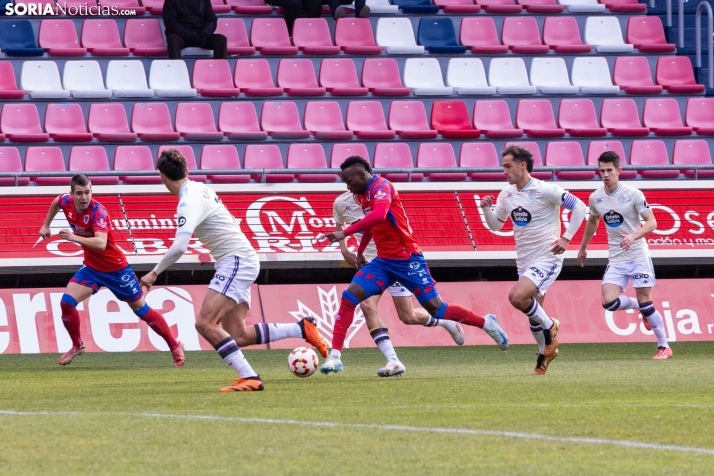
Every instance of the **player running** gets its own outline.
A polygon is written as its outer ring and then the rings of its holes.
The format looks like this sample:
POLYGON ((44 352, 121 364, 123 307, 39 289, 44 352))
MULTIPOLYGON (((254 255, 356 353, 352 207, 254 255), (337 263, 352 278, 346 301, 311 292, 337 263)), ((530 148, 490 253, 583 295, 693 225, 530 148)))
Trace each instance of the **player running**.
POLYGON ((510 146, 501 153, 503 169, 509 184, 500 192, 494 211, 491 210, 492 196, 484 196, 480 202, 488 227, 494 231, 500 230, 509 216, 513 223, 519 279, 509 293, 509 301, 516 308, 528 316, 532 333, 539 347, 539 353, 533 375, 545 375, 549 365, 558 355, 558 334, 561 322, 549 316, 542 307, 547 289, 556 279, 562 268, 563 254, 584 219, 586 211, 585 205, 577 198, 555 184, 549 184, 531 177, 534 163, 532 153, 523 147, 510 146), (561 236, 560 207, 572 210, 569 224, 565 233, 561 236))
MULTIPOLYGON (((458 345, 463 345, 465 338, 463 330, 457 322, 433 318, 422 308, 413 309, 412 300, 412 293, 398 281, 386 288, 392 297, 399 319, 407 325, 423 325, 428 327, 441 326, 447 330, 458 345)), ((378 294, 364 301, 360 304, 369 332, 376 344, 387 360, 387 365, 377 371, 378 375, 384 377, 402 375, 405 371, 405 367, 399 360, 389 337, 388 329, 378 313, 378 302, 382 295, 378 294)), ((356 196, 348 190, 336 199, 333 206, 333 215, 336 222, 337 232, 342 230, 364 218, 364 213, 356 196)), ((322 373, 339 372, 343 370, 343 364, 341 358, 342 347, 338 348, 333 344, 329 357, 320 368, 322 373)), ((357 256, 346 247, 345 239, 339 242, 341 252, 346 262, 352 266, 357 268, 357 256)), ((365 257, 368 262, 373 260, 377 255, 377 250, 373 240, 371 241, 364 252, 365 257)), ((355 238, 360 242, 362 234, 356 233, 355 238)), ((367 163, 367 172, 372 173, 371 167, 367 163)))
POLYGON ((509 348, 507 336, 498 323, 495 316, 491 314, 482 317, 457 304, 446 303, 442 301, 420 249, 414 238, 398 192, 390 182, 382 177, 370 174, 369 162, 358 156, 351 156, 341 164, 342 178, 351 193, 359 196, 361 207, 366 216, 343 231, 338 231, 325 235, 330 242, 338 242, 355 233, 363 232, 358 249, 357 262, 358 271, 347 290, 343 292, 333 335, 333 347, 339 349, 343 347, 346 333, 352 323, 356 306, 370 297, 381 294, 391 284, 398 281, 414 295, 430 316, 436 319, 445 319, 481 328, 493 338, 502 350, 509 348), (377 251, 377 257, 368 263, 364 252, 373 238, 377 251))
POLYGON ((112 231, 111 220, 107 211, 99 202, 93 199, 90 179, 82 173, 71 178, 71 193, 59 195, 53 201, 40 231, 41 238, 48 239, 51 235, 50 224, 60 210, 63 211, 72 230, 62 229, 59 234, 62 239, 81 245, 84 252, 83 265, 70 281, 61 299, 62 321, 72 340, 72 348, 59 358, 59 365, 69 365, 76 357, 85 353, 85 349, 80 332, 80 317, 77 309, 78 305, 105 286, 119 299, 127 303, 134 313, 165 340, 172 354, 176 368, 183 366, 185 361, 183 346, 174 337, 162 314, 148 306, 144 299, 138 282, 121 249, 116 245, 112 231))
POLYGON ((251 286, 258 275, 260 266, 257 254, 230 213, 213 190, 204 184, 189 180, 185 157, 178 150, 171 149, 162 152, 157 162, 163 183, 170 192, 180 198, 177 210, 178 223, 175 241, 154 269, 141 279, 141 285, 150 288, 160 274, 177 261, 187 250, 191 236, 195 235, 208 250, 215 261, 216 272, 211 281, 196 323, 196 329, 216 350, 219 354, 240 376, 229 387, 221 388, 221 392, 258 391, 264 388, 263 381, 246 360, 239 347, 270 342, 288 338, 303 338, 318 349, 323 357, 327 357, 327 348, 312 319, 306 318, 295 324, 258 324, 245 328, 245 320, 251 303, 251 286))
POLYGON ((656 280, 645 237, 657 228, 657 222, 641 191, 629 185, 618 182, 621 171, 620 158, 615 152, 609 151, 602 154, 598 159, 598 165, 603 184, 589 196, 590 214, 578 255, 578 263, 583 267, 587 257, 587 246, 597 229, 600 219, 604 218, 608 237, 609 253, 608 265, 602 281, 601 292, 602 306, 609 311, 635 309, 641 312, 644 325, 649 330, 653 331, 657 339, 658 349, 652 360, 665 360, 674 356, 668 344, 661 315, 654 307, 651 296, 651 288, 656 286, 656 280), (636 293, 636 300, 622 294, 631 280, 636 293), (645 222, 641 226, 641 218, 645 222))

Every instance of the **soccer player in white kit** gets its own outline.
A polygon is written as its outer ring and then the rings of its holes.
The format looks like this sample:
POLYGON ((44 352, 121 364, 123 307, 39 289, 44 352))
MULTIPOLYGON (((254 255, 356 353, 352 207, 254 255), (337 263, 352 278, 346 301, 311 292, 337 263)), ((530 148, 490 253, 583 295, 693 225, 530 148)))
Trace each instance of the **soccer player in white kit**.
POLYGON ((500 230, 509 216, 513 224, 519 279, 509 293, 509 301, 517 309, 525 313, 529 318, 531 331, 539 347, 537 363, 532 375, 545 375, 549 365, 558 356, 558 334, 561 322, 549 316, 542 307, 547 289, 556 279, 562 268, 563 254, 585 217, 586 207, 579 199, 556 184, 550 184, 531 177, 533 158, 531 151, 519 146, 510 146, 501 153, 503 169, 509 184, 499 194, 494 211, 490 210, 493 202, 492 196, 485 196, 480 202, 488 227, 495 231, 500 230), (561 206, 572 211, 568 228, 561 237, 561 206))
MULTIPOLYGON (((429 327, 440 326, 445 328, 450 334, 457 345, 463 345, 465 338, 463 330, 458 322, 432 318, 424 308, 414 308, 412 302, 412 293, 399 282, 395 282, 386 289, 391 295, 400 320, 406 325, 421 325, 429 327)), ((405 367, 398 358, 390 339, 386 325, 379 315, 377 308, 381 295, 376 295, 360 303, 360 307, 364 315, 369 332, 376 344, 387 360, 387 365, 376 372, 381 377, 386 377, 402 375, 405 371, 405 367)), ((353 193, 348 191, 337 197, 333 205, 333 214, 338 232, 366 217, 360 203, 353 193)), ((328 358, 320 369, 323 374, 343 371, 343 365, 341 361, 342 348, 333 347, 328 358)), ((357 268, 357 256, 346 247, 345 239, 339 242, 341 252, 346 262, 353 267, 357 268)), ((376 246, 372 240, 365 250, 364 254, 368 262, 374 259, 377 255, 376 246)), ((355 233, 355 237, 359 244, 363 233, 355 233)))
POLYGON ((216 350, 219 354, 241 377, 219 391, 224 392, 264 390, 264 383, 245 358, 239 347, 289 338, 304 338, 319 350, 323 357, 327 357, 327 348, 312 319, 306 318, 295 324, 260 324, 246 328, 245 321, 251 303, 251 286, 257 277, 260 267, 257 255, 233 217, 213 190, 204 184, 189 180, 185 157, 178 151, 171 149, 162 152, 157 162, 163 183, 172 194, 179 197, 177 231, 174 243, 153 270, 141 279, 142 287, 150 288, 160 274, 177 261, 185 252, 194 233, 208 250, 215 261, 216 272, 211 281, 196 323, 196 329, 216 350))
POLYGON ((651 288, 656 286, 656 279, 645 237, 657 228, 657 223, 653 213, 641 191, 618 180, 621 172, 620 157, 616 153, 609 151, 602 154, 598 159, 599 172, 604 184, 589 196, 590 216, 588 220, 578 256, 579 265, 583 267, 587 257, 587 246, 595 233, 602 216, 606 226, 609 249, 608 265, 603 278, 601 289, 602 306, 609 311, 635 309, 641 312, 644 325, 649 330, 654 331, 659 346, 653 360, 665 360, 671 358, 673 354, 668 344, 661 315, 654 307, 651 296, 651 288), (636 293, 636 299, 622 294, 631 280, 636 293))

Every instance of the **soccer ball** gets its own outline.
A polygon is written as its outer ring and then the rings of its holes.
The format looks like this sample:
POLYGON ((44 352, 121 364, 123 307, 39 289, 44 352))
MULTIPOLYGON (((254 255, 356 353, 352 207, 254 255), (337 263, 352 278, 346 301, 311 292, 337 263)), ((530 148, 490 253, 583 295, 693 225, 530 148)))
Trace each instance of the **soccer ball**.
POLYGON ((291 372, 298 377, 303 378, 308 377, 316 371, 319 364, 318 356, 313 349, 306 347, 297 347, 289 355, 287 359, 288 367, 291 372))

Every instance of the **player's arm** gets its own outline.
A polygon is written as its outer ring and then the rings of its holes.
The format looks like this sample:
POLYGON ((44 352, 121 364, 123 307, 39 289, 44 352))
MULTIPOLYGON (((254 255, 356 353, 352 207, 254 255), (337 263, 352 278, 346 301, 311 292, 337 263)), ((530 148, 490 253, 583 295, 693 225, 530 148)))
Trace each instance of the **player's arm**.
POLYGON ((563 235, 559 239, 555 241, 551 250, 555 255, 562 254, 566 250, 572 238, 579 228, 584 220, 586 213, 586 208, 583 202, 575 196, 557 187, 559 189, 560 196, 559 200, 561 207, 572 211, 568 227, 563 235))
POLYGON ((492 211, 493 198, 490 196, 485 196, 480 200, 480 205, 482 209, 486 223, 490 230, 495 231, 499 231, 503 226, 507 215, 504 207, 499 205, 503 203, 500 199, 496 207, 496 212, 492 211))
POLYGON ((590 211, 590 215, 587 222, 583 237, 578 254, 577 259, 580 266, 583 267, 587 257, 587 252, 586 248, 594 235, 596 231, 601 217, 596 213, 593 212, 593 208, 591 205, 590 211))
MULTIPOLYGON (((353 267, 357 267, 357 255, 349 250, 347 247, 345 239, 339 241, 340 250, 344 259, 349 265, 353 267)), ((342 223, 336 223, 336 231, 342 231, 344 227, 342 223)))
MULTIPOLYGON (((346 237, 359 232, 365 232, 375 226, 385 221, 389 211, 389 202, 385 201, 377 201, 374 206, 373 210, 362 219, 342 231, 337 231, 333 233, 326 235, 326 238, 333 243, 339 241, 344 240, 346 237)), ((364 242, 364 234, 362 240, 364 242)))
POLYGON ((60 196, 57 196, 52 202, 45 219, 43 225, 40 230, 40 236, 44 239, 48 239, 51 235, 50 225, 53 220, 57 214, 60 210, 59 204, 59 200, 60 196))
POLYGON ((644 220, 644 224, 637 230, 632 233, 625 235, 623 235, 619 246, 625 250, 629 249, 636 240, 645 237, 657 228, 657 222, 652 211, 648 208, 645 212, 641 214, 641 218, 644 220))
POLYGON ((86 248, 98 251, 104 251, 106 247, 108 234, 107 232, 95 231, 93 237, 85 237, 79 236, 66 229, 62 229, 59 234, 62 239, 72 242, 74 242, 86 248))

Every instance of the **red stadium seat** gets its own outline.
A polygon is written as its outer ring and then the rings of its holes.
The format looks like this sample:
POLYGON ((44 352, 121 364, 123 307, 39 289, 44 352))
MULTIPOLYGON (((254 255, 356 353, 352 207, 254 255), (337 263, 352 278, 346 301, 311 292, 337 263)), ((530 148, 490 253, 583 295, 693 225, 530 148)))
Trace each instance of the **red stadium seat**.
POLYGON ((630 155, 630 161, 631 165, 645 167, 637 171, 642 177, 647 179, 652 178, 673 179, 678 178, 680 174, 680 170, 649 170, 645 168, 650 165, 670 165, 669 158, 666 146, 664 142, 659 140, 634 140, 632 144, 630 155))
POLYGON ((114 170, 119 171, 134 171, 153 170, 156 174, 149 176, 120 176, 120 179, 126 184, 161 184, 162 182, 159 172, 156 171, 151 150, 148 146, 120 146, 116 148, 114 158, 114 170))
POLYGON ((92 140, 94 134, 87 132, 82 109, 79 104, 48 104, 45 115, 45 129, 52 139, 57 142, 83 142, 92 140))
POLYGON ((293 42, 303 54, 330 55, 339 54, 341 50, 340 46, 335 46, 332 42, 331 33, 327 21, 323 18, 296 18, 293 28, 293 42))
POLYGON ((473 3, 473 0, 434 0, 434 4, 439 6, 446 13, 477 13, 481 11, 481 6, 473 3))
POLYGON ((647 99, 644 106, 643 121, 644 125, 657 135, 667 136, 680 135, 689 135, 693 132, 691 127, 685 127, 682 122, 682 116, 676 99, 672 98, 658 98, 654 99, 647 99))
POLYGON ((355 133, 361 139, 393 139, 395 136, 395 132, 387 128, 382 104, 378 101, 353 101, 349 103, 347 111, 347 128, 355 133))
POLYGON ((99 19, 85 19, 82 26, 81 39, 82 46, 86 48, 94 56, 128 56, 130 52, 129 48, 122 45, 118 28, 115 20, 104 18, 99 19))
POLYGON ((39 37, 39 46, 47 51, 52 56, 85 56, 87 53, 87 49, 80 46, 76 28, 73 20, 42 20, 40 24, 39 37))
POLYGON ((530 13, 562 13, 564 10, 564 6, 556 2, 556 0, 516 0, 521 5, 530 13))
POLYGON ((488 13, 520 13, 522 10, 522 6, 514 4, 513 0, 477 0, 477 3, 488 13))
POLYGON ((471 125, 468 112, 466 105, 463 101, 436 101, 432 104, 431 117, 431 127, 436 130, 445 138, 467 139, 480 137, 481 133, 478 129, 474 129, 471 125))
POLYGON ((69 160, 69 170, 89 175, 93 185, 117 185, 120 179, 116 176, 92 176, 90 171, 110 171, 109 163, 105 148, 102 146, 78 146, 71 149, 69 160))
POLYGON ((600 127, 597 121, 597 115, 593 101, 589 99, 563 99, 560 104, 558 121, 561 128, 565 129, 568 134, 574 137, 592 137, 605 136, 608 129, 600 127))
MULTIPOLYGON (((432 142, 420 144, 417 154, 417 168, 452 168, 457 169, 456 159, 452 145, 447 142, 432 142)), ((464 181, 467 177, 467 173, 425 173, 426 177, 431 181, 464 181)))
POLYGON ((535 137, 539 138, 548 137, 563 137, 566 131, 557 127, 555 121, 553 110, 549 100, 520 100, 518 106, 516 116, 516 126, 524 130, 529 137, 535 137))
POLYGON ((529 150, 533 155, 534 163, 534 172, 530 173, 534 177, 541 180, 548 180, 552 179, 552 172, 539 172, 535 171, 535 168, 543 166, 543 161, 539 145, 535 142, 530 142, 526 141, 524 142, 518 141, 520 142, 510 142, 506 143, 504 149, 512 145, 517 145, 525 148, 529 150))
POLYGON ((298 53, 298 47, 292 45, 284 18, 271 18, 267 19, 257 18, 253 20, 251 28, 251 43, 262 55, 293 55, 298 53))
POLYGON ((212 10, 217 14, 222 14, 231 12, 232 9, 231 6, 227 5, 222 1, 224 0, 211 0, 212 10))
POLYGON ((697 84, 695 80, 691 62, 688 56, 662 56, 657 60, 656 75, 656 82, 661 85, 670 93, 693 94, 705 92, 705 86, 701 84, 697 84))
MULTIPOLYGON (((282 156, 278 145, 248 145, 245 150, 244 157, 244 167, 247 169, 283 169, 284 167, 282 156)), ((271 183, 278 183, 292 182, 295 176, 291 174, 266 174, 266 182, 271 183)), ((253 175, 252 178, 260 183, 261 175, 253 175)))
POLYGON ((267 101, 263 103, 261 114, 261 128, 265 131, 272 137, 278 139, 305 139, 310 137, 310 132, 303 129, 301 123, 299 113, 295 102, 269 102, 267 101))
POLYGON ((304 120, 305 128, 309 131, 319 140, 350 140, 353 136, 353 132, 346 129, 341 109, 339 103, 335 101, 317 101, 315 102, 308 102, 305 107, 304 116, 304 120))
POLYGON ((172 145, 170 146, 163 146, 159 147, 157 158, 165 150, 173 149, 177 150, 185 157, 191 180, 202 182, 206 182, 207 178, 205 175, 197 175, 191 172, 198 169, 195 154, 193 148, 189 145, 172 145))
POLYGON ((644 3, 640 3, 639 0, 599 0, 599 3, 605 4, 608 9, 613 12, 645 12, 647 9, 647 5, 644 3))
POLYGON ((366 87, 362 87, 359 83, 355 64, 352 59, 322 59, 319 74, 319 82, 320 86, 325 88, 333 96, 366 96, 370 90, 366 87))
POLYGON ((348 157, 355 156, 359 156, 371 163, 367 148, 364 144, 358 143, 348 143, 346 144, 335 144, 332 149, 330 160, 330 168, 335 168, 339 169, 341 165, 348 157))
POLYGON ((588 53, 592 51, 592 45, 583 44, 577 20, 574 16, 559 16, 557 17, 547 17, 544 22, 543 29, 543 43, 547 45, 557 53, 588 53))
MULTIPOLYGON (((414 163, 409 145, 405 143, 377 143, 374 151, 373 168, 414 168, 414 163)), ((383 173, 383 177, 393 182, 398 181, 408 181, 409 177, 407 173, 383 173)), ((411 177, 411 181, 418 182, 423 181, 423 174, 417 173, 413 173, 411 177)))
POLYGON ((0 61, 0 99, 22 99, 25 94, 25 90, 18 90, 14 70, 11 62, 7 61, 0 61))
POLYGON ((226 3, 231 6, 235 13, 251 15, 256 14, 271 14, 273 10, 273 6, 265 4, 264 0, 226 0, 226 3))
POLYGON ((547 54, 549 50, 548 46, 543 44, 537 22, 534 17, 506 17, 503 22, 502 29, 502 40, 503 44, 508 46, 510 50, 517 54, 547 54))
POLYGON ((168 56, 168 51, 165 45, 160 25, 157 19, 128 19, 125 24, 124 39, 125 44, 135 56, 168 56))
MULTIPOLYGON (((461 167, 500 167, 499 156, 495 148, 494 144, 483 142, 468 142, 462 144, 461 148, 459 161, 461 167)), ((470 178, 475 181, 504 181, 505 179, 503 172, 481 172, 479 173, 469 173, 470 178)))
MULTIPOLYGON (((673 164, 692 165, 712 165, 712 159, 710 149, 706 140, 679 140, 675 142, 673 153, 673 164)), ((697 178, 702 179, 709 179, 714 178, 714 170, 700 170, 697 174, 697 178)), ((695 178, 695 171, 691 169, 681 171, 687 178, 695 178)))
POLYGON ((235 97, 239 95, 240 89, 235 87, 233 83, 233 76, 228 61, 224 59, 205 59, 196 61, 194 65, 192 82, 195 89, 204 97, 235 97))
MULTIPOLYGON (((291 144, 288 150, 287 163, 287 169, 327 169, 327 162, 324 150, 321 144, 291 144)), ((309 183, 335 182, 335 178, 333 174, 296 174, 298 182, 309 183)))
POLYGON ((325 95, 326 89, 318 86, 313 64, 310 59, 282 59, 279 63, 277 75, 277 83, 279 87, 283 88, 288 95, 293 96, 320 96, 325 95))
POLYGON ((109 7, 115 7, 119 10, 133 10, 137 16, 144 15, 147 10, 145 6, 140 6, 137 0, 101 0, 101 5, 109 7))
MULTIPOLYGON (((18 149, 14 147, 4 147, 0 149, 0 172, 21 172, 24 170, 18 149)), ((0 179, 0 186, 15 186, 15 177, 4 177, 0 179)), ((29 184, 29 177, 17 177, 17 185, 24 186, 29 184)))
POLYGON ((605 99, 602 104, 601 109, 601 123, 603 127, 607 128, 608 132, 615 136, 646 136, 650 133, 649 128, 641 126, 637 105, 633 99, 605 99))
POLYGON ((276 87, 274 82, 270 65, 266 59, 240 59, 236 61, 234 81, 236 87, 249 96, 280 96, 284 93, 283 88, 276 87))
POLYGON ((668 43, 665 38, 664 30, 661 19, 657 16, 634 16, 629 18, 627 29, 627 43, 633 44, 641 52, 656 52, 661 53, 676 51, 676 45, 668 43))
POLYGON ((516 138, 523 136, 523 129, 514 129, 508 104, 505 100, 479 100, 475 102, 473 118, 475 128, 481 130, 488 138, 516 138))
MULTIPOLYGON (((230 169, 235 170, 241 169, 239 154, 235 146, 231 145, 205 145, 202 150, 201 155, 201 169, 204 170, 230 169)), ((208 179, 213 183, 246 183, 250 181, 250 175, 207 175, 208 179)))
MULTIPOLYGON (((598 159, 602 153, 610 151, 617 153, 621 160, 621 166, 628 165, 627 156, 620 141, 606 140, 600 141, 591 141, 588 147, 587 158, 587 165, 591 165, 598 166, 598 159)), ((637 176, 637 171, 633 170, 623 170, 620 174, 620 179, 623 180, 635 179, 637 176)), ((595 173, 599 176, 599 172, 595 173)))
POLYGON ((363 62, 362 70, 362 84, 375 96, 407 96, 411 94, 411 89, 403 85, 398 65, 393 58, 367 59, 363 62))
POLYGON ((496 54, 507 53, 510 48, 506 45, 501 44, 499 38, 493 18, 487 16, 485 17, 465 17, 462 21, 460 33, 460 42, 474 53, 496 54))
POLYGON ((217 22, 217 27, 215 33, 224 35, 227 39, 227 53, 230 55, 252 55, 256 51, 255 47, 250 45, 245 24, 242 18, 230 18, 220 17, 217 22))
POLYGON ((224 136, 223 132, 219 132, 216 127, 213 110, 210 103, 198 102, 192 102, 190 103, 179 103, 177 106, 175 120, 176 131, 186 140, 209 141, 222 140, 224 136))
POLYGON ((714 98, 690 98, 687 103, 685 114, 685 122, 687 126, 692 127, 695 132, 699 135, 714 135, 714 98))
MULTIPOLYGON (((25 171, 30 172, 63 172, 67 171, 62 151, 59 147, 28 147, 26 151, 25 160, 25 171)), ((37 186, 52 185, 69 185, 72 177, 32 177, 30 178, 37 186)))
POLYGON ((366 18, 341 18, 336 22, 335 33, 335 41, 336 45, 340 46, 345 54, 366 55, 374 55, 382 53, 382 47, 376 45, 370 20, 366 18))
POLYGON ((389 113, 389 128, 395 131, 400 138, 405 139, 436 139, 438 132, 429 128, 426 112, 422 101, 393 101, 390 106, 389 113))
POLYGON ((222 103, 219 110, 218 123, 218 127, 229 139, 248 140, 256 140, 267 139, 268 134, 260 128, 254 103, 249 101, 235 101, 222 103))
POLYGON ((627 94, 660 94, 663 90, 662 86, 653 83, 648 60, 645 56, 633 56, 631 57, 620 57, 616 58, 613 76, 614 76, 614 84, 619 85, 627 94))
POLYGON ((95 103, 90 106, 88 121, 88 129, 99 141, 120 142, 134 142, 137 138, 137 134, 129 130, 128 122, 124 105, 117 103, 95 103))
POLYGON ((11 141, 16 142, 44 142, 49 140, 49 134, 42 131, 40 123, 39 114, 37 108, 34 104, 25 103, 23 104, 4 104, 0 116, 0 129, 4 135, 11 141))
MULTIPOLYGON (((560 141, 548 143, 546 150, 545 165, 550 167, 567 166, 584 166, 585 162, 580 144, 579 142, 560 141)), ((592 180, 595 176, 595 171, 556 171, 555 174, 557 179, 564 180, 592 180)))
POLYGON ((180 139, 180 134, 173 129, 171 118, 167 105, 164 103, 135 103, 133 107, 131 125, 132 131, 138 134, 139 138, 143 141, 174 141, 180 139))

